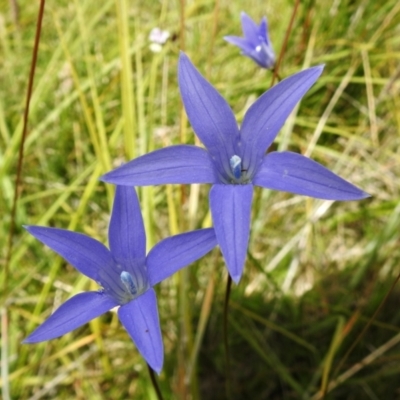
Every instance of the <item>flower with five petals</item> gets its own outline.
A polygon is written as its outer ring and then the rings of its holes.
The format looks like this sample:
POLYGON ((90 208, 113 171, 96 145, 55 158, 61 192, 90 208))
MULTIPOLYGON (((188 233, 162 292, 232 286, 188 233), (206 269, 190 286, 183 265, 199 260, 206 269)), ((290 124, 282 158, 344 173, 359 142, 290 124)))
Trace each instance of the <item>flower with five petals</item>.
POLYGON ((208 183, 213 185, 209 195, 211 212, 216 236, 232 279, 238 284, 241 277, 246 256, 250 229, 250 221, 253 186, 289 192, 326 200, 355 200, 365 198, 367 194, 318 163, 302 155, 287 151, 266 153, 287 118, 295 106, 321 74, 323 67, 319 66, 307 69, 285 79, 266 92, 249 108, 239 129, 232 111, 227 103, 211 84, 207 82, 191 63, 188 57, 182 53, 180 57, 178 77, 182 99, 190 122, 195 132, 206 148, 189 145, 176 145, 157 150, 137 158, 103 176, 103 181, 121 185, 135 185, 140 186, 164 184, 208 183))
POLYGON ((237 46, 242 50, 242 54, 252 59, 260 66, 267 69, 272 69, 275 63, 275 55, 269 39, 267 22, 266 17, 263 17, 259 27, 246 13, 242 12, 241 14, 242 28, 244 37, 230 36, 225 36, 224 39, 228 42, 237 46))
POLYGON ((99 283, 103 288, 99 291, 93 291, 77 294, 65 302, 42 324, 24 340, 24 343, 36 343, 56 338, 73 330, 117 306, 119 319, 129 334, 141 354, 152 369, 160 373, 163 363, 164 354, 155 292, 153 286, 187 265, 198 259, 208 252, 217 244, 213 228, 199 230, 170 237, 160 242, 146 255, 146 239, 138 199, 134 188, 117 187, 109 229, 109 242, 110 250, 96 240, 85 235, 67 230, 36 226, 25 226, 29 233, 56 252, 83 274, 99 283))

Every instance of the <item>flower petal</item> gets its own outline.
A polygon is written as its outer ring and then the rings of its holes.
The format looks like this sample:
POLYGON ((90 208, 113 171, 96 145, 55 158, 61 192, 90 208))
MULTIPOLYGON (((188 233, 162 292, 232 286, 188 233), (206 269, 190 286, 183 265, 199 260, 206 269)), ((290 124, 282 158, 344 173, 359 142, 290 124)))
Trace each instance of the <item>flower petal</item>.
POLYGON ((230 274, 233 280, 238 283, 241 277, 246 257, 250 228, 251 206, 252 201, 253 185, 249 184, 247 185, 214 185, 210 192, 210 205, 213 221, 218 243, 219 244, 230 274))
POLYGON ((94 239, 82 234, 66 230, 61 229, 37 226, 25 226, 25 229, 36 238, 56 252, 83 274, 96 281, 99 281, 99 270, 112 267, 114 263, 110 251, 101 243, 94 239))
POLYGON ((68 300, 63 304, 42 324, 22 342, 25 343, 33 343, 45 341, 59 337, 78 328, 86 323, 108 311, 118 305, 112 298, 100 292, 87 292, 76 295, 68 300))
POLYGON ((208 150, 212 159, 221 173, 226 176, 231 176, 229 161, 233 155, 238 154, 237 149, 237 144, 239 140, 239 130, 234 116, 232 111, 227 103, 215 89, 197 70, 185 54, 181 53, 179 62, 178 77, 180 90, 185 109, 191 124, 195 132, 208 150))
POLYGON ((218 181, 214 171, 215 167, 207 151, 197 146, 181 145, 168 147, 154 151, 137 158, 118 168, 104 175, 100 178, 102 181, 125 186, 142 186, 164 184, 211 183, 218 181))
POLYGON ((275 60, 275 56, 272 50, 267 44, 263 42, 254 50, 250 53, 249 54, 245 53, 244 54, 248 56, 254 60, 257 64, 263 68, 270 69, 274 66, 275 60))
POLYGON ((182 268, 188 265, 202 257, 217 245, 216 235, 214 229, 207 228, 173 236, 163 240, 156 245, 149 253, 146 261, 150 285, 153 286, 158 283, 167 278, 182 268))
POLYGON ((256 47, 260 41, 259 36, 259 28, 257 24, 244 12, 241 12, 241 20, 243 33, 245 38, 252 43, 254 47, 256 47))
POLYGON ((257 64, 263 68, 269 69, 272 68, 275 62, 275 56, 273 51, 269 44, 263 39, 262 41, 260 38, 258 45, 253 45, 245 39, 239 37, 233 36, 225 36, 224 39, 228 42, 237 46, 242 50, 242 55, 249 57, 254 60, 257 64))
POLYGON ((300 72, 285 79, 263 94, 248 110, 244 118, 241 129, 241 136, 243 140, 243 164, 248 171, 249 176, 253 174, 261 162, 266 150, 270 146, 289 115, 295 106, 314 83, 322 72, 324 66, 317 66, 300 72))
POLYGON ((261 166, 254 178, 253 182, 254 184, 265 188, 289 192, 327 200, 355 200, 369 197, 369 195, 335 174, 320 164, 300 154, 289 152, 272 152, 265 157, 261 166))
POLYGON ((120 307, 118 311, 118 315, 120 320, 132 339, 141 355, 142 355, 150 367, 158 373, 160 373, 163 365, 163 361, 164 353, 157 306, 157 301, 155 291, 151 288, 141 295, 128 303, 120 307))
POLYGON ((137 195, 134 188, 125 186, 117 186, 109 228, 109 242, 111 253, 118 264, 123 266, 125 271, 135 270, 135 266, 140 265, 144 265, 146 254, 146 238, 142 216, 137 195))
POLYGON ((250 45, 248 41, 245 39, 241 37, 233 36, 225 36, 224 39, 225 40, 230 43, 240 48, 243 52, 247 54, 253 52, 254 50, 254 46, 250 45))
POLYGON ((261 21, 258 31, 259 38, 262 38, 270 47, 270 44, 268 34, 268 26, 266 17, 264 16, 261 21))

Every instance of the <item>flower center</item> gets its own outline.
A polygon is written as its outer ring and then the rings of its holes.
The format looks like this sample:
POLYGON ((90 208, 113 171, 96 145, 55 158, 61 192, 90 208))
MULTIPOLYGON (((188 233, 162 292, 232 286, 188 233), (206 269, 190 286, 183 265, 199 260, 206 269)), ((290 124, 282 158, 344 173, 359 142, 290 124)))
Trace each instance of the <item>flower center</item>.
POLYGON ((120 278, 124 286, 130 295, 135 296, 137 293, 137 288, 131 275, 131 274, 126 271, 122 271, 120 275, 120 278))
POLYGON ((230 167, 233 175, 238 181, 241 177, 242 173, 242 161, 240 157, 236 155, 233 155, 230 159, 230 167))
POLYGON ((136 265, 130 269, 123 267, 124 263, 115 263, 115 265, 110 268, 102 268, 99 272, 99 277, 98 284, 102 287, 102 291, 114 298, 120 305, 126 304, 143 293, 150 288, 148 280, 145 262, 142 262, 138 261, 136 265))

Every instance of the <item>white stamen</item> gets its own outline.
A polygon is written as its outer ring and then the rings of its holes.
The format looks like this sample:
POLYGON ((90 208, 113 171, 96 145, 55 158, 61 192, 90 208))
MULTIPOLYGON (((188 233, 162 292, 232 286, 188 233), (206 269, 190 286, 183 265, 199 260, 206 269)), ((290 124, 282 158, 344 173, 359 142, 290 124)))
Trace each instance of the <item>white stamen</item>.
POLYGON ((134 282, 132 277, 131 274, 125 271, 122 271, 120 275, 121 280, 123 284, 127 290, 131 295, 136 295, 137 291, 137 289, 134 282))
POLYGON ((236 179, 240 179, 242 170, 241 169, 241 159, 239 156, 235 155, 233 156, 232 156, 230 160, 230 164, 231 170, 233 174, 236 179))

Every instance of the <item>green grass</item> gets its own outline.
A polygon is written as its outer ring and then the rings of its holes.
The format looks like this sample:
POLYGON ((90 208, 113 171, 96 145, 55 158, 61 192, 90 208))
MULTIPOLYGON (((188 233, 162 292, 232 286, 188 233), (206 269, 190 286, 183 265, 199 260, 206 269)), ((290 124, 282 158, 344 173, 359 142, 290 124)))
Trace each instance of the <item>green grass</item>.
MULTIPOLYGON (((229 321, 229 339, 232 363, 232 387, 235 399, 320 399, 326 387, 326 399, 390 399, 399 396, 399 336, 400 329, 399 290, 396 286, 376 318, 348 356, 344 359, 399 274, 400 250, 400 135, 399 65, 400 57, 400 4, 396 1, 302 1, 279 73, 283 78, 307 66, 325 63, 324 73, 285 124, 273 147, 309 155, 371 194, 372 198, 358 202, 328 202, 259 189, 255 190, 252 231, 245 272, 240 285, 233 287, 229 321)), ((236 1, 209 1, 175 2, 64 0, 46 4, 23 163, 22 190, 16 213, 16 227, 8 276, 3 273, 1 285, 9 290, 1 295, 2 374, 0 383, 3 399, 156 399, 145 364, 113 312, 61 338, 37 345, 24 345, 20 342, 61 303, 77 292, 97 287, 21 229, 23 224, 37 224, 75 230, 105 241, 114 188, 98 181, 100 175, 136 156, 173 143, 195 143, 195 136, 182 111, 176 77, 178 56, 182 43, 193 62, 230 103, 240 122, 248 105, 270 87, 271 72, 262 71, 221 38, 226 34, 241 34, 239 14, 244 3, 236 1), (149 51, 148 34, 157 25, 173 34, 160 54, 149 51)), ((219 249, 157 288, 165 351, 165 365, 159 381, 165 399, 224 399, 226 372, 222 333, 222 316, 226 271, 219 249)), ((5 265, 23 113, 39 2, 20 1, 17 19, 8 9, 12 1, 0 3, 0 199, 0 260, 5 265)), ((207 185, 170 186, 139 189, 149 247, 170 234, 210 225, 207 185)), ((252 1, 244 9, 257 21, 267 14, 274 50, 279 53, 293 8, 293 1, 252 1)))

